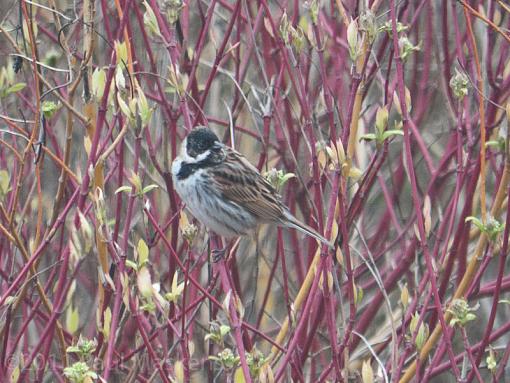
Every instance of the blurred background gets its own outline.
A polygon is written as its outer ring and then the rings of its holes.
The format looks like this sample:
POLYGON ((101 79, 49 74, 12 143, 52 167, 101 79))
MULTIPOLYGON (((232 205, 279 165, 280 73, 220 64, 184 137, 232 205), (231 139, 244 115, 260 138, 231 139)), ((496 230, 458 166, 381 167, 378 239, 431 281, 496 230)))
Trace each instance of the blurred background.
POLYGON ((398 1, 360 0, 303 1, 191 0, 12 1, 0 3, 0 340, 0 381, 177 381, 314 381, 407 382, 504 381, 510 351, 508 313, 510 278, 506 264, 508 249, 508 156, 510 7, 504 1, 398 1), (336 243, 330 253, 296 231, 264 224, 256 235, 225 243, 229 256, 225 262, 212 263, 208 232, 186 212, 172 188, 170 168, 183 137, 196 125, 206 125, 250 160, 272 183, 294 215, 336 243))

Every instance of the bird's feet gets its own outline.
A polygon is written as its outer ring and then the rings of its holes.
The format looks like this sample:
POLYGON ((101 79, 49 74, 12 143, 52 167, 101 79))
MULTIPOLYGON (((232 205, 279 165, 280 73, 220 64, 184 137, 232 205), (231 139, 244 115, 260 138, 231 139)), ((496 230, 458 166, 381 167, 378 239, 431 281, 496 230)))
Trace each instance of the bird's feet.
POLYGON ((216 263, 220 261, 221 260, 226 258, 225 255, 226 255, 227 247, 223 247, 225 248, 218 249, 214 249, 211 251, 212 259, 213 263, 216 263))

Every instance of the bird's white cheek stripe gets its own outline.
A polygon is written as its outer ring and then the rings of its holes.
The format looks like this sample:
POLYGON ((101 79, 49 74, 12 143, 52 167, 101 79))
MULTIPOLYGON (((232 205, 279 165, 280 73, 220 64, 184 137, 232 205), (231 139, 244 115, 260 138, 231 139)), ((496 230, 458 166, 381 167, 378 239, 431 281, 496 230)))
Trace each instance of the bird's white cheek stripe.
POLYGON ((181 162, 189 163, 190 164, 199 162, 206 159, 210 154, 211 152, 210 150, 204 151, 206 152, 199 154, 196 158, 192 157, 187 154, 186 150, 182 150, 180 156, 181 162))
POLYGON ((194 160, 196 161, 194 162, 199 162, 206 159, 210 154, 211 152, 212 151, 208 150, 203 153, 199 154, 194 160))

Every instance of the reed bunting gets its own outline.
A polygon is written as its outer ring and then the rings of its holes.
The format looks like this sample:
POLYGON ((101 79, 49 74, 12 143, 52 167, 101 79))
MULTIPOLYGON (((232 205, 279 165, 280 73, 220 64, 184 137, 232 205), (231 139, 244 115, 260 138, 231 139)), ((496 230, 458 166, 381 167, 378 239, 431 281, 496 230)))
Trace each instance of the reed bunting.
POLYGON ((296 219, 284 204, 274 188, 242 154, 220 142, 216 134, 206 127, 200 126, 192 130, 182 142, 180 153, 172 163, 172 173, 174 188, 194 217, 218 235, 228 238, 250 234, 259 224, 268 223, 294 228, 332 247, 330 242, 311 228, 296 219))

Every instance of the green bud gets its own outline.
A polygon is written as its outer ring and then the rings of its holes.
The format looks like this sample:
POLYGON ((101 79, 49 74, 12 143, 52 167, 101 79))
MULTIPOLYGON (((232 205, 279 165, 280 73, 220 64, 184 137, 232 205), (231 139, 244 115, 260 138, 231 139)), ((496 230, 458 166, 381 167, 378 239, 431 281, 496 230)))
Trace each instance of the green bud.
POLYGON ((420 49, 420 44, 417 45, 413 45, 406 35, 400 37, 398 43, 399 43, 400 55, 402 60, 405 61, 413 52, 421 50, 420 49))
POLYGON ((449 84, 454 94, 457 99, 461 100, 468 94, 469 80, 468 76, 464 72, 459 72, 457 68, 455 68, 455 74, 451 78, 449 84))
POLYGON ((364 31, 366 34, 370 42, 373 42, 378 32, 377 24, 375 16, 369 9, 360 15, 359 20, 359 30, 364 31))
POLYGON ((358 40, 358 26, 356 20, 352 20, 349 25, 347 29, 347 40, 349 49, 349 53, 351 58, 353 61, 357 58, 359 53, 358 40))
POLYGON ((183 7, 183 3, 182 0, 165 0, 163 3, 163 8, 166 13, 167 19, 167 21, 172 25, 176 23, 179 18, 183 7))

